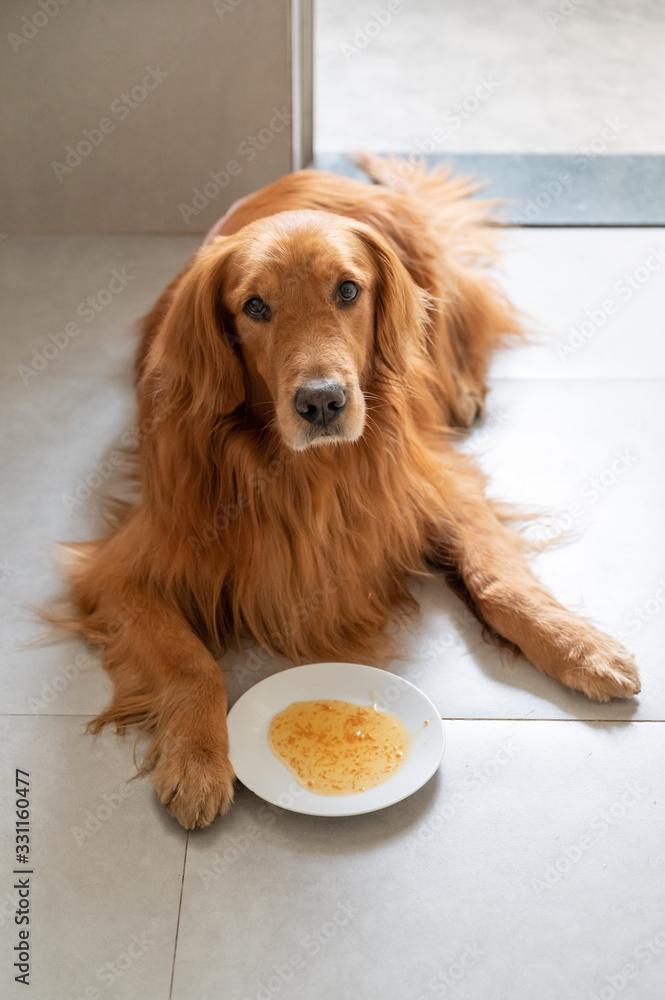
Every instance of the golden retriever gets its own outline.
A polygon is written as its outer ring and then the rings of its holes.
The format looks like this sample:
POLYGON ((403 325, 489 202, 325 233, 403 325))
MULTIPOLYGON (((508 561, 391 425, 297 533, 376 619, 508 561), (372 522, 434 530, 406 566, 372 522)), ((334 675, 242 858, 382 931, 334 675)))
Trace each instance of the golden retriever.
POLYGON ((75 608, 66 624, 97 644, 114 683, 114 699, 89 727, 139 725, 153 734, 143 766, 170 812, 187 828, 206 825, 232 804, 234 776, 228 758, 225 684, 215 658, 234 637, 247 637, 297 663, 317 660, 384 661, 391 651, 384 627, 414 607, 408 579, 440 569, 493 633, 521 651, 537 669, 595 700, 632 696, 641 689, 633 658, 620 644, 559 604, 528 568, 523 538, 509 526, 505 510, 485 497, 483 477, 471 461, 452 448, 450 428, 470 425, 483 408, 487 364, 493 349, 520 331, 518 318, 487 272, 498 229, 468 183, 365 155, 360 158, 374 185, 308 169, 287 176, 233 205, 144 320, 138 370, 140 500, 123 510, 109 537, 77 546, 67 574, 75 608))

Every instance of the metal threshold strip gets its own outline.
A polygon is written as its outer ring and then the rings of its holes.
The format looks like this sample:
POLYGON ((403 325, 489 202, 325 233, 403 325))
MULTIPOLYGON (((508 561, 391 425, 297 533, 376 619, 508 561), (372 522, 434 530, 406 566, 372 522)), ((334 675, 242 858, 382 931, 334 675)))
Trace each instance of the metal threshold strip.
MULTIPOLYGON (((527 154, 452 153, 427 155, 429 166, 442 165, 450 166, 455 174, 471 176, 485 183, 478 196, 506 200, 500 215, 508 225, 541 227, 648 227, 665 226, 665 155, 637 154, 527 154)), ((361 179, 366 179, 347 154, 317 154, 312 165, 317 168, 361 179)))

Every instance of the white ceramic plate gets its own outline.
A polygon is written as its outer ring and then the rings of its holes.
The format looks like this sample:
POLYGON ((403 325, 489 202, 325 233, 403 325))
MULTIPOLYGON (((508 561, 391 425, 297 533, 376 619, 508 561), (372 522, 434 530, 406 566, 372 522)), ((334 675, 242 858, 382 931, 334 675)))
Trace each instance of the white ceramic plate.
POLYGON ((445 744, 443 724, 432 702, 414 685, 387 671, 363 665, 340 663, 321 663, 288 669, 264 679, 241 696, 228 714, 230 759, 237 776, 244 785, 268 802, 295 812, 324 816, 344 816, 367 813, 393 804, 409 796, 429 780, 440 764, 445 744), (392 712, 401 718, 410 733, 410 750, 402 767, 384 783, 367 791, 345 796, 323 796, 312 793, 296 782, 290 771, 273 755, 268 744, 268 729, 273 716, 293 702, 325 699, 347 701, 392 712))

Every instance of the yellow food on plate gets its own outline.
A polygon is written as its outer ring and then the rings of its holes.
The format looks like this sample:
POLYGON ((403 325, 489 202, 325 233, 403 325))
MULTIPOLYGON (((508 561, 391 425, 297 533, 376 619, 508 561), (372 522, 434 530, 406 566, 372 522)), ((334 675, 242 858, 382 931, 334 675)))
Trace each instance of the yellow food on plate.
POLYGON ((272 718, 268 734, 268 742, 272 752, 291 772, 299 783, 311 792, 321 795, 346 795, 365 791, 382 783, 394 775, 404 762, 408 751, 409 737, 406 727, 398 716, 375 708, 338 700, 296 701, 272 718))

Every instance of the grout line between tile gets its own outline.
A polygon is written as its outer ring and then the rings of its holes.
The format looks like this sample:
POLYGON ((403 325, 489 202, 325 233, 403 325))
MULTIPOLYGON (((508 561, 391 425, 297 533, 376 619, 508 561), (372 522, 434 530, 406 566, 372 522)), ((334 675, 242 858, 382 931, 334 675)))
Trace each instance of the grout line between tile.
POLYGON ((186 836, 181 885, 177 918, 173 957, 168 998, 171 1000, 173 988, 176 956, 177 950, 180 921, 186 866, 190 831, 187 829, 186 836))
MULTIPOLYGON (((523 722, 553 722, 576 723, 603 722, 616 722, 654 724, 665 722, 665 719, 643 719, 612 717, 557 718, 553 717, 516 717, 512 716, 500 717, 487 716, 483 717, 442 717, 442 721, 476 721, 487 722, 500 721, 523 722)), ((0 719, 9 718, 56 718, 87 719, 94 715, 94 712, 82 714, 76 713, 0 713, 0 719)))
POLYGON ((503 375, 490 373, 488 377, 490 383, 503 382, 531 383, 535 382, 551 384, 562 383, 592 383, 615 382, 623 384, 630 383, 661 383, 665 380, 665 376, 639 375, 632 375, 624 376, 615 374, 591 376, 586 375, 577 377, 564 375, 560 376, 554 375, 548 376, 540 375, 536 376, 530 375, 503 375))
POLYGON ((615 222, 566 221, 545 223, 539 225, 525 224, 505 224, 500 228, 523 231, 534 229, 542 230, 561 229, 571 229, 575 230, 584 229, 654 229, 663 228, 663 222, 615 222))
POLYGON ((665 722, 665 720, 655 719, 638 719, 615 717, 562 718, 540 717, 441 717, 444 722, 460 721, 465 722, 471 721, 492 722, 496 721, 529 722, 574 723, 598 723, 602 722, 619 723, 628 723, 632 724, 641 723, 648 723, 657 724, 665 722))
POLYGON ((94 710, 89 713, 37 713, 33 712, 29 713, 20 713, 16 712, 0 713, 0 718, 20 717, 31 718, 73 718, 86 719, 94 716, 99 713, 94 710))

